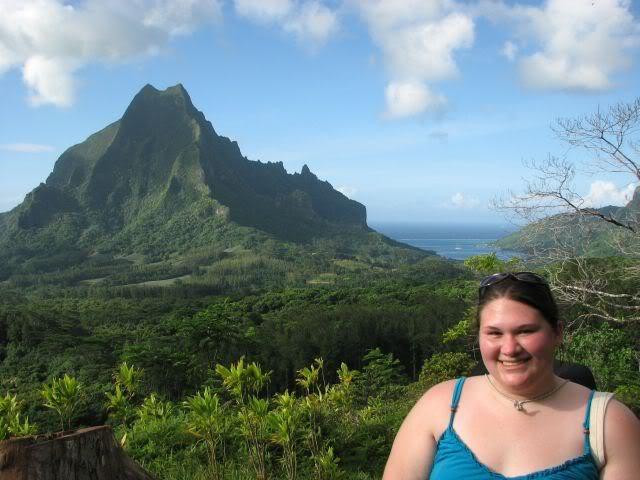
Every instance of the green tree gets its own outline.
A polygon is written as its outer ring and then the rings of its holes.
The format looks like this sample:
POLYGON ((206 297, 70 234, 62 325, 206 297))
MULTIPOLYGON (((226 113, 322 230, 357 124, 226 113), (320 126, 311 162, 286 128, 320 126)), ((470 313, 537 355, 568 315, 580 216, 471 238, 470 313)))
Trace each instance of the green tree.
POLYGON ((424 388, 429 388, 438 383, 455 378, 469 375, 476 363, 467 353, 457 352, 446 352, 435 354, 425 361, 420 373, 419 382, 424 388))
POLYGON ((272 441, 281 447, 283 451, 281 462, 283 466, 287 480, 295 480, 297 477, 297 449, 302 426, 302 411, 295 395, 286 391, 283 393, 275 396, 275 403, 278 407, 269 413, 268 421, 272 433, 271 435, 272 441))
POLYGON ((57 413, 60 418, 61 429, 64 430, 65 426, 70 430, 74 415, 82 399, 83 385, 75 378, 66 374, 61 378, 54 378, 50 384, 42 386, 41 395, 44 400, 44 406, 53 410, 57 413))
POLYGON ((262 399, 252 396, 240 407, 238 414, 240 431, 245 440, 250 463, 258 480, 265 480, 268 478, 267 467, 268 423, 269 403, 268 399, 262 399))
POLYGON ((113 376, 114 384, 114 393, 106 392, 105 394, 107 398, 107 408, 113 417, 124 424, 127 424, 133 412, 133 398, 138 392, 143 370, 128 365, 127 362, 122 362, 113 376))
POLYGON ((228 368, 220 364, 216 365, 216 371, 222 379, 224 387, 230 392, 239 408, 238 415, 240 431, 244 439, 250 463, 258 480, 265 480, 267 476, 267 466, 268 424, 269 400, 256 397, 269 381, 272 372, 263 372, 259 364, 253 362, 246 365, 243 357, 235 364, 231 364, 228 368))
POLYGON ((343 477, 343 473, 339 467, 339 463, 340 459, 335 455, 333 447, 328 446, 319 454, 317 462, 318 480, 337 480, 343 477))
POLYGON ((218 395, 212 392, 208 386, 201 392, 199 391, 193 396, 182 402, 188 412, 187 419, 187 428, 189 432, 205 442, 209 456, 209 460, 212 476, 215 480, 223 478, 222 468, 225 458, 224 440, 229 426, 228 413, 221 403, 218 395))
POLYGON ((512 271, 517 269, 521 266, 522 262, 519 258, 513 257, 506 261, 499 259, 494 251, 493 252, 489 254, 471 256, 464 260, 464 265, 478 273, 484 275, 490 275, 496 273, 512 271))
MULTIPOLYGON (((615 391, 620 387, 622 392, 630 393, 640 386, 640 374, 638 370, 638 353, 624 328, 616 328, 606 323, 597 327, 584 328, 573 335, 560 351, 560 358, 589 366, 594 374, 598 388, 604 391, 615 391)), ((640 401, 636 399, 635 405, 640 407, 640 401)))
POLYGON ((244 404, 248 396, 260 392, 268 383, 270 379, 271 371, 263 372, 259 364, 255 362, 246 365, 242 356, 236 364, 231 364, 228 368, 220 364, 216 365, 216 371, 223 381, 223 385, 233 396, 238 404, 244 404))
POLYGON ((139 419, 143 422, 150 419, 154 419, 167 420, 174 412, 175 407, 172 402, 162 400, 156 393, 152 393, 147 397, 145 398, 141 405, 137 408, 136 412, 139 419))
POLYGON ((378 347, 369 351, 363 358, 364 367, 362 367, 360 375, 357 378, 357 388, 361 395, 365 403, 372 396, 386 394, 390 388, 406 383, 407 379, 402 366, 398 360, 394 358, 392 353, 384 354, 378 347))

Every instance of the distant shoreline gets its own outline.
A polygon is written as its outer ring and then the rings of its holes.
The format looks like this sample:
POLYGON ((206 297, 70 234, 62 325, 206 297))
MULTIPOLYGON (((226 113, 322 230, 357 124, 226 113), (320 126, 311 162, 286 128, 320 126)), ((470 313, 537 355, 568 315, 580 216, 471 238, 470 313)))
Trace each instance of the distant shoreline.
POLYGON ((504 224, 458 223, 432 222, 371 222, 369 227, 397 241, 425 250, 431 250, 444 257, 456 260, 463 260, 471 256, 495 252, 499 258, 504 259, 523 255, 517 252, 499 249, 493 245, 495 241, 517 230, 517 226, 504 224))

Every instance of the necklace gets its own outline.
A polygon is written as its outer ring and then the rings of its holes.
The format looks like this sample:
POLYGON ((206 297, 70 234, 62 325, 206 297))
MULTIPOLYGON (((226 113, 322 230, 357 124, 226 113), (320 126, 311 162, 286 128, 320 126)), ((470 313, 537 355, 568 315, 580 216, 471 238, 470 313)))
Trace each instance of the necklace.
POLYGON ((558 385, 548 392, 530 399, 519 400, 508 395, 499 390, 492 382, 489 375, 485 373, 485 376, 488 381, 490 385, 497 393, 513 402, 514 408, 519 411, 524 411, 524 405, 527 403, 539 401, 548 398, 559 390, 570 381, 566 380, 558 385))

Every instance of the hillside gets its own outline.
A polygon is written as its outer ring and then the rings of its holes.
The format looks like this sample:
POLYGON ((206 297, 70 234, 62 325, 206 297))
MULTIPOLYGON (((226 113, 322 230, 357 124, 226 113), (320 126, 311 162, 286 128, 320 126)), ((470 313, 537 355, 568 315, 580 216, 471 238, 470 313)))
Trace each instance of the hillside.
MULTIPOLYGON (((560 246, 565 249, 569 249, 580 255, 600 257, 619 254, 619 250, 613 244, 621 241, 623 245, 636 241, 634 235, 624 229, 590 215, 577 215, 572 213, 565 215, 554 215, 532 223, 513 233, 497 241, 496 247, 528 253, 541 253, 560 246)), ((635 190, 633 197, 627 205, 621 207, 613 206, 607 206, 594 210, 604 216, 625 223, 637 225, 640 213, 640 187, 635 190)))
POLYGON ((365 207, 334 189, 328 182, 319 180, 305 164, 300 173, 288 174, 281 163, 254 162, 243 156, 237 143, 217 134, 210 122, 195 108, 182 84, 160 91, 148 84, 135 96, 122 118, 62 153, 46 181, 30 192, 18 207, 0 215, 0 280, 12 280, 17 286, 35 283, 75 285, 97 284, 128 285, 149 282, 184 281, 200 275, 199 283, 222 263, 216 274, 218 278, 230 269, 278 271, 279 278, 301 270, 299 263, 311 254, 319 255, 314 274, 322 273, 337 262, 352 261, 349 267, 415 261, 427 254, 394 242, 367 227, 365 207))

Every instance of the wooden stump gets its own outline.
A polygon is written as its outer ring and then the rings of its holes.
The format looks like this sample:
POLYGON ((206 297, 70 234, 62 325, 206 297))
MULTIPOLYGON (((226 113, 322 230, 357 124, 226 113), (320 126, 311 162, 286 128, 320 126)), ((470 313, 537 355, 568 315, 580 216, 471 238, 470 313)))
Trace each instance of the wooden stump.
POLYGON ((130 459, 118 444, 109 425, 50 435, 44 435, 11 439, 0 442, 0 479, 5 480, 155 480, 152 476, 130 459))

